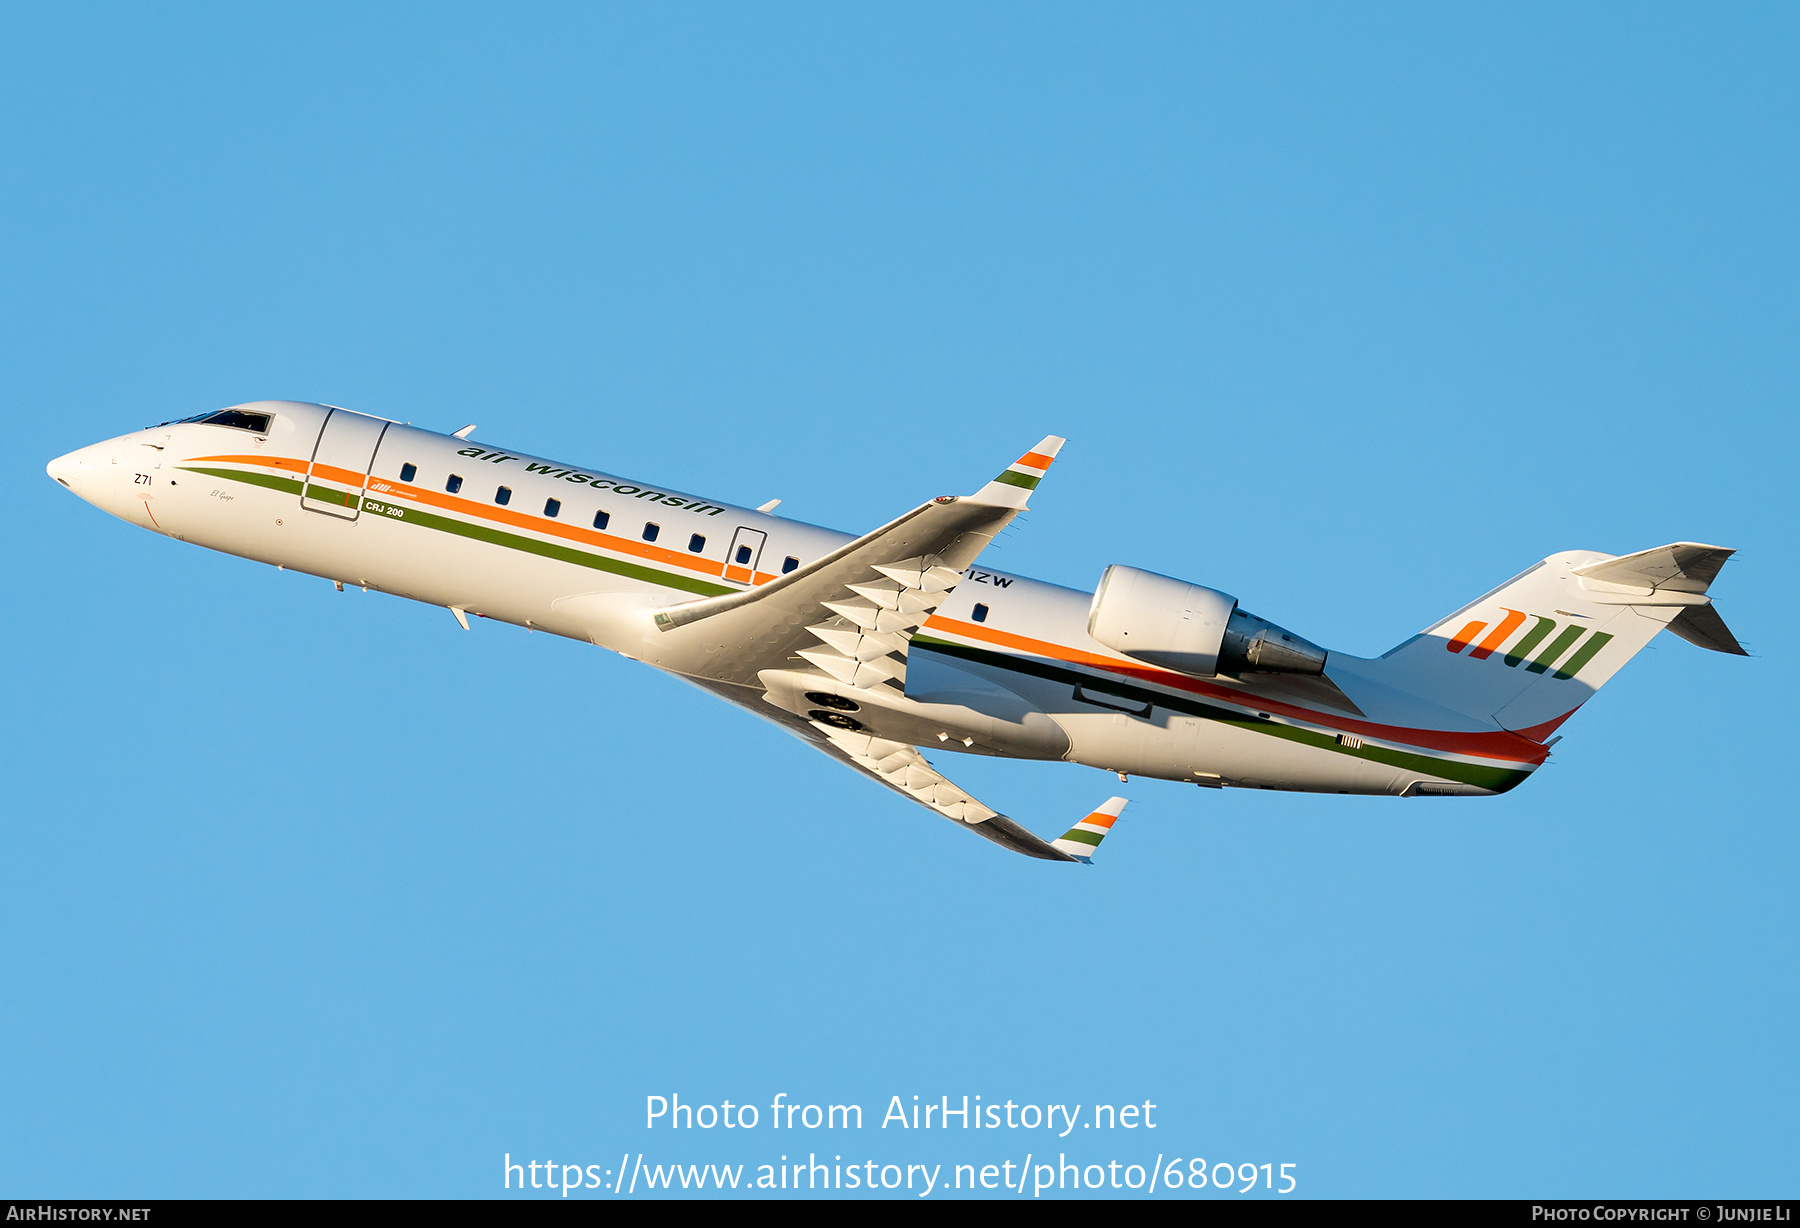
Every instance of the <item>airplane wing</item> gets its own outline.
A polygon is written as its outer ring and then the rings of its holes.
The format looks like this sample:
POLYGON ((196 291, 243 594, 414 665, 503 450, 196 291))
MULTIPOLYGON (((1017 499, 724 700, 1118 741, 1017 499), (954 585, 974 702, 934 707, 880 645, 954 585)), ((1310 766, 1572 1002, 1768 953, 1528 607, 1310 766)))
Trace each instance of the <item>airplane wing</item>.
POLYGON ((1048 843, 1012 819, 984 805, 936 771, 916 747, 835 728, 813 720, 817 734, 807 740, 822 751, 897 792, 1005 848, 1041 860, 1088 862, 1126 803, 1126 798, 1113 797, 1053 842, 1048 843))
POLYGON ((768 669, 811 669, 853 687, 876 687, 905 679, 905 659, 912 634, 945 599, 989 541, 1016 516, 1065 441, 1049 436, 972 496, 941 496, 808 565, 757 588, 663 607, 654 614, 658 635, 647 660, 700 681, 758 687, 757 674, 768 669))
MULTIPOLYGON (((750 693, 764 690, 759 675, 772 670, 802 670, 853 688, 894 690, 903 680, 911 635, 946 598, 987 543, 1021 511, 1065 440, 1049 436, 971 497, 940 496, 813 563, 755 589, 668 606, 657 611, 653 662, 744 705, 750 693)), ((759 711, 830 756, 995 843, 1034 858, 1085 862, 1106 826, 1094 826, 1096 811, 1053 845, 968 794, 935 770, 915 747, 779 711, 759 711)))

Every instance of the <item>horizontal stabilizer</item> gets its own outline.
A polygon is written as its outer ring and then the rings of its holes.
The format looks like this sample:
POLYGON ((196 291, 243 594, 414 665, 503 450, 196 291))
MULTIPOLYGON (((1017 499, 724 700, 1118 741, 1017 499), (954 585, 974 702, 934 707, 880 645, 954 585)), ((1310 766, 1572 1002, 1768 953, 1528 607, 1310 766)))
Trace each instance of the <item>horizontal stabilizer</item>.
POLYGON ((1091 864, 1092 856, 1127 804, 1126 798, 1114 796, 1079 822, 1061 837, 1051 843, 1051 847, 1081 862, 1091 864))
POLYGON ((1735 553, 1734 549, 1683 541, 1572 569, 1589 588, 1595 582, 1643 591, 1645 604, 1677 603, 1684 607, 1668 625, 1668 630, 1698 647, 1733 655, 1748 655, 1716 610, 1706 603, 1704 596, 1727 560, 1735 553))
POLYGON ((1667 627, 1670 632, 1699 647, 1733 655, 1749 656, 1712 605, 1685 607, 1667 627))
POLYGON ((1686 542, 1679 542, 1574 568, 1572 573, 1586 579, 1624 586, 1684 593, 1703 594, 1735 551, 1729 548, 1686 542))

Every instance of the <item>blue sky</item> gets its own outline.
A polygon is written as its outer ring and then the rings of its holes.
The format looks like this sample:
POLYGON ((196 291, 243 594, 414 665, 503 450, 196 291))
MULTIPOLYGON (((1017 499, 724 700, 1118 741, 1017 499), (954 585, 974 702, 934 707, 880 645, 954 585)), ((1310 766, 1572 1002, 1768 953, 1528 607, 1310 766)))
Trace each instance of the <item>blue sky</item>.
MULTIPOLYGON (((498 1195, 504 1156, 614 1167, 618 1156, 756 1165, 790 1152, 947 1165, 1041 1158, 1295 1163, 1301 1195, 1678 1196, 1791 1194, 1799 1133, 1792 648, 1800 16, 1787 6, 306 6, 13 6, 0 13, 0 404, 8 434, 6 804, 0 830, 0 1193, 13 1196, 498 1195), (1186 576, 1337 650, 1376 654, 1549 552, 1703 540, 1741 549, 1713 591, 1754 658, 1727 659, 1662 636, 1569 725, 1550 768, 1502 799, 1409 801, 1210 792, 1146 781, 1093 870, 1009 858, 697 691, 599 650, 353 591, 150 536, 72 499, 42 475, 47 458, 148 423, 263 396, 326 401, 707 494, 859 530, 940 492, 970 490, 1046 432, 1071 441, 994 566, 1086 588, 1114 561, 1186 576), (891 1096, 1159 1105, 1154 1135, 913 1133, 874 1125, 891 1096), (863 1132, 645 1131, 646 1095, 700 1102, 860 1102, 863 1132)), ((940 758, 959 784, 1046 833, 1118 787, 1091 769, 940 758)))

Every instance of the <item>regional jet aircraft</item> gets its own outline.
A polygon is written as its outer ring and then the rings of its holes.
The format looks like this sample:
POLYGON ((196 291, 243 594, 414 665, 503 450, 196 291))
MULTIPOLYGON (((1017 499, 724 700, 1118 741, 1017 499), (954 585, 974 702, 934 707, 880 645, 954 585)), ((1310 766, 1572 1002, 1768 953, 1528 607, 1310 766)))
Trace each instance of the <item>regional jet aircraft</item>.
POLYGON ((472 441, 472 426, 448 435, 321 404, 262 400, 163 424, 76 450, 49 463, 49 476, 98 508, 157 533, 245 558, 446 607, 466 629, 469 613, 590 642, 673 673, 779 724, 815 748, 995 844, 1043 860, 1088 861, 1126 804, 1116 796, 1049 841, 957 788, 919 750, 1076 762, 1111 772, 1219 787, 1406 796, 1487 796, 1512 790, 1548 758, 1556 729, 1662 628, 1712 651, 1744 655, 1706 593, 1732 550, 1684 541, 1618 557, 1586 550, 1555 553, 1376 659, 1330 651, 1241 608, 1230 594, 1116 563, 1091 594, 979 566, 983 547, 1024 508, 1064 442, 1046 437, 973 494, 939 496, 858 537, 684 492, 472 441))

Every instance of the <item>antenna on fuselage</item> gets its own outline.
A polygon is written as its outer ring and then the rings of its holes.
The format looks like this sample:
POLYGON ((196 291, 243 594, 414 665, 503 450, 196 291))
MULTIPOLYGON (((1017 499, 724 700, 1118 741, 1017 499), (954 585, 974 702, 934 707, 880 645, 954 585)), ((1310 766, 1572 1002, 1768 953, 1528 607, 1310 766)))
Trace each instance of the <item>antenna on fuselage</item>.
POLYGON ((476 428, 476 424, 471 423, 452 433, 453 438, 466 439, 476 428))

